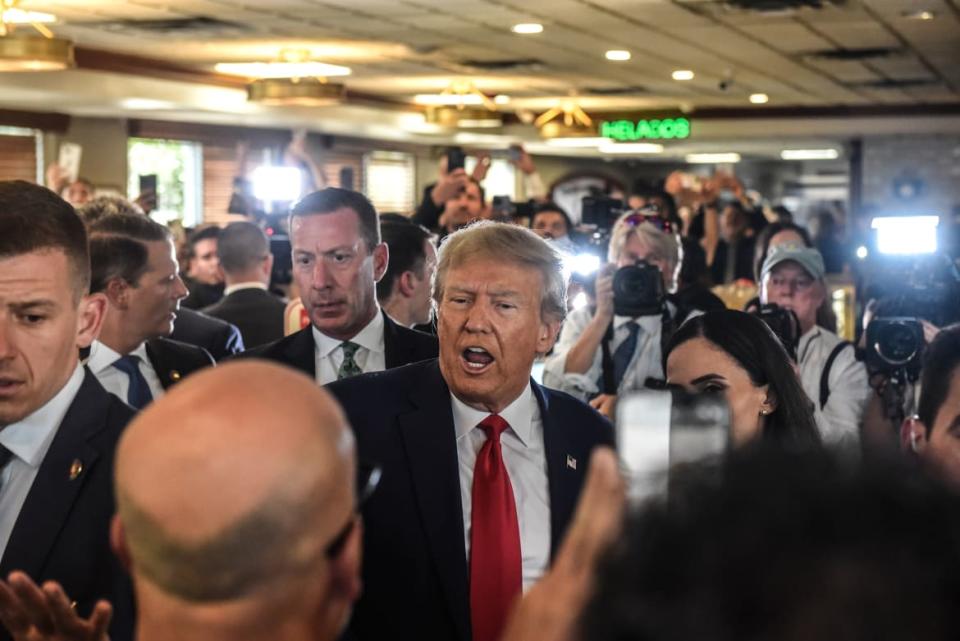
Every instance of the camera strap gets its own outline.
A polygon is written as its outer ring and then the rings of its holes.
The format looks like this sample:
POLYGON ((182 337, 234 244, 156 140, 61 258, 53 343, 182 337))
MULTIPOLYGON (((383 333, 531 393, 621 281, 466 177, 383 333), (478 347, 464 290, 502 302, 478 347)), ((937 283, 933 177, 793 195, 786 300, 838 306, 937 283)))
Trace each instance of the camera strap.
POLYGON ((601 343, 602 355, 602 360, 601 364, 602 368, 600 393, 612 395, 617 394, 617 381, 615 381, 614 368, 613 360, 610 348, 610 344, 613 339, 613 322, 611 321, 607 328, 601 343))
POLYGON ((819 403, 822 412, 830 396, 829 377, 832 366, 834 362, 841 352, 848 346, 853 346, 849 341, 840 341, 833 349, 828 356, 823 369, 820 380, 819 403))

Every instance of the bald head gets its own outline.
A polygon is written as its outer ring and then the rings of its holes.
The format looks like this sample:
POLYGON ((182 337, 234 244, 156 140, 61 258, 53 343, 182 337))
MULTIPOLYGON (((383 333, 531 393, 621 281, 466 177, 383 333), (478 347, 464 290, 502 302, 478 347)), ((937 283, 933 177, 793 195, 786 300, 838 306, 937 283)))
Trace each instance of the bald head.
POLYGON ((352 437, 342 412, 329 395, 301 374, 260 361, 232 363, 202 372, 151 405, 127 429, 118 450, 115 475, 119 515, 135 578, 170 597, 190 603, 226 602, 256 596, 271 587, 293 585, 298 579, 319 573, 325 549, 352 516, 354 505, 354 454, 352 437))

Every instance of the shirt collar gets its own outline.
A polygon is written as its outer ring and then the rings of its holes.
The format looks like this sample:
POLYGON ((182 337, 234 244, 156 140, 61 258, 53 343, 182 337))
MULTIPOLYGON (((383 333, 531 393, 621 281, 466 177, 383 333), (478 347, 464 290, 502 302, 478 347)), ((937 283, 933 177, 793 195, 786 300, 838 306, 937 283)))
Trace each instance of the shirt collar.
POLYGON ((264 283, 257 281, 246 281, 244 282, 236 283, 226 287, 224 290, 224 296, 227 296, 237 291, 248 289, 258 289, 267 291, 267 287, 264 283))
MULTIPOLYGON (((531 386, 528 384, 517 398, 498 414, 507 422, 514 433, 525 446, 529 446, 532 435, 532 422, 537 409, 537 401, 533 394, 531 386)), ((480 424, 490 413, 484 410, 479 410, 469 406, 458 398, 451 392, 450 396, 453 413, 455 430, 457 440, 465 436, 480 424)))
POLYGON ((32 467, 38 467, 45 455, 66 413, 83 383, 84 373, 83 367, 78 363, 72 375, 56 395, 40 408, 19 422, 11 424, 0 430, 0 443, 20 459, 32 467))
POLYGON ((634 322, 644 330, 649 332, 662 324, 663 320, 661 315, 651 315, 638 317, 634 318, 625 316, 615 315, 613 322, 614 330, 619 329, 630 322, 634 322))
MULTIPOLYGON (((373 319, 353 337, 348 340, 370 351, 379 353, 384 352, 384 322, 382 313, 378 310, 373 319)), ((344 341, 327 336, 318 330, 315 325, 311 327, 316 347, 321 357, 326 357, 338 348, 344 341)))
POLYGON ((89 356, 86 362, 86 365, 94 375, 98 375, 104 370, 111 366, 115 361, 121 357, 119 353, 98 340, 96 340, 92 343, 89 356))

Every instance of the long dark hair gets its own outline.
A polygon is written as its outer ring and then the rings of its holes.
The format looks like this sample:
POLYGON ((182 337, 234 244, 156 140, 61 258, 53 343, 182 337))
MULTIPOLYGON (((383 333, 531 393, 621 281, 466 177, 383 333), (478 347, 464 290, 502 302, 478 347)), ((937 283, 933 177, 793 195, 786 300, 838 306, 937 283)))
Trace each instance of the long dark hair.
POLYGON ((763 438, 787 445, 814 445, 820 442, 813 414, 813 404, 805 393, 782 345, 765 323, 753 315, 733 310, 716 310, 690 319, 678 328, 671 338, 664 353, 664 372, 666 360, 674 349, 693 338, 702 337, 732 357, 748 374, 753 384, 759 387, 767 385, 776 398, 776 408, 766 419, 763 438))

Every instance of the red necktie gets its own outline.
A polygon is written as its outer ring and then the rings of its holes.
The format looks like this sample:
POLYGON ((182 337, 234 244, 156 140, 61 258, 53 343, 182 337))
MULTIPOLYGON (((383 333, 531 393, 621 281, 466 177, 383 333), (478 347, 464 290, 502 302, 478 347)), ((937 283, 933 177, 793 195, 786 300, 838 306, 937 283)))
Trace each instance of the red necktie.
POLYGON ((521 555, 518 519, 512 487, 502 456, 500 436, 509 426, 499 415, 490 415, 478 425, 488 436, 478 454, 473 475, 471 517, 470 594, 473 641, 496 641, 503 631, 512 603, 521 593, 521 555))

